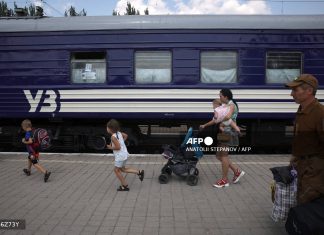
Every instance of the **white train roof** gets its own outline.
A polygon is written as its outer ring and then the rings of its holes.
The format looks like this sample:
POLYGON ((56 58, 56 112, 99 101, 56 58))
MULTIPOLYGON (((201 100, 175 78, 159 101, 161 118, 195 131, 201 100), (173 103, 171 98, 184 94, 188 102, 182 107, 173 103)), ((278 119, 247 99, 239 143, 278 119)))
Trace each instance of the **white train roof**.
POLYGON ((21 18, 0 18, 0 32, 48 31, 65 31, 88 30, 111 30, 134 29, 296 29, 324 29, 324 15, 154 15, 146 16, 94 16, 72 17, 53 17, 33 18, 29 17, 21 18))

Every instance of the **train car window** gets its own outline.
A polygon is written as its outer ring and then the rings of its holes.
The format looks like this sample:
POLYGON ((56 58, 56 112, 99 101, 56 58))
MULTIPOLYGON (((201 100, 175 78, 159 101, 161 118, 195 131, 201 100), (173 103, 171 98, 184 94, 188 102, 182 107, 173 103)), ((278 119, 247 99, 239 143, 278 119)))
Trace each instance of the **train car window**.
POLYGON ((267 52, 266 59, 267 63, 266 74, 266 79, 267 83, 286 83, 293 80, 295 78, 301 74, 302 57, 302 53, 298 52, 267 52))
POLYGON ((207 52, 201 52, 201 83, 233 83, 237 82, 237 52, 229 51, 211 51, 207 52))
POLYGON ((135 79, 136 83, 143 84, 169 83, 171 82, 171 65, 172 63, 171 52, 167 51, 155 51, 153 52, 148 51, 144 52, 135 52, 135 79))
POLYGON ((89 83, 104 83, 106 80, 106 54, 103 52, 76 52, 71 54, 71 77, 72 83, 82 83, 80 84, 89 83))

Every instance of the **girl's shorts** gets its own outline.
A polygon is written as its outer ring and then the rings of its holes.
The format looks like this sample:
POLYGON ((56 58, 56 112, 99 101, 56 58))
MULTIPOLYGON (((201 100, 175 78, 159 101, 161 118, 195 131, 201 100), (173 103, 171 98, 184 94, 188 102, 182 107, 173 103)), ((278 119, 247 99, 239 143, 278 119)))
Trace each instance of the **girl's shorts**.
POLYGON ((30 154, 28 157, 28 159, 32 162, 33 166, 34 164, 38 164, 38 157, 33 156, 35 155, 30 154))
POLYGON ((127 160, 122 160, 124 161, 115 161, 115 167, 122 168, 126 166, 126 164, 127 160))

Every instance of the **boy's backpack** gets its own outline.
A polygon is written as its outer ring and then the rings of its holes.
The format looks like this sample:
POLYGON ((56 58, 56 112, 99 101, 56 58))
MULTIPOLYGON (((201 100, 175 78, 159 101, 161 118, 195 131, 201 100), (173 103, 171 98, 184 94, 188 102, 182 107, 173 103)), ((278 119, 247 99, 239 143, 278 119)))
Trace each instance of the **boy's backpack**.
POLYGON ((36 144, 38 144, 40 149, 43 150, 49 149, 51 146, 51 139, 49 134, 47 130, 43 128, 37 128, 33 130, 33 139, 36 144))

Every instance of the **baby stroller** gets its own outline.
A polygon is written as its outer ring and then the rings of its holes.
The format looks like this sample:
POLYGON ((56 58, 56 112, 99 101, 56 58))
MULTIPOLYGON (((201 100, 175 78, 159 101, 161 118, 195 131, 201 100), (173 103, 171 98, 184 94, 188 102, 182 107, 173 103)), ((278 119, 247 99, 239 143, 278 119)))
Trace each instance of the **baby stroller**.
POLYGON ((167 145, 163 146, 164 151, 162 154, 163 157, 168 160, 161 170, 161 175, 159 176, 159 180, 160 184, 167 184, 172 173, 176 175, 186 177, 187 184, 191 186, 197 185, 198 179, 199 171, 196 167, 199 160, 203 155, 203 152, 198 149, 194 149, 197 151, 186 151, 186 148, 190 146, 196 148, 201 146, 197 144, 187 144, 188 140, 193 137, 193 132, 194 132, 192 127, 190 127, 186 135, 184 140, 179 148, 171 145, 167 145))

